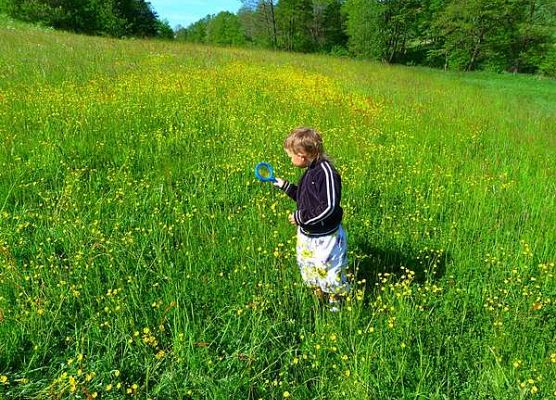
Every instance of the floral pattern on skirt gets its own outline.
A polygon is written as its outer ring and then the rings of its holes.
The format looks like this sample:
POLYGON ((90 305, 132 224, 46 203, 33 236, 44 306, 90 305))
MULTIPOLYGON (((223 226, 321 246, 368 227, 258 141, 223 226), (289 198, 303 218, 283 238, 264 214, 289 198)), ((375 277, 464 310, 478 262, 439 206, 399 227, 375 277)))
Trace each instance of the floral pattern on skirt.
POLYGON ((326 293, 340 294, 345 292, 349 289, 345 273, 345 269, 348 263, 347 256, 347 244, 346 235, 341 225, 338 230, 332 234, 319 237, 310 237, 305 235, 298 228, 297 239, 297 260, 303 281, 308 287, 319 288, 326 293))

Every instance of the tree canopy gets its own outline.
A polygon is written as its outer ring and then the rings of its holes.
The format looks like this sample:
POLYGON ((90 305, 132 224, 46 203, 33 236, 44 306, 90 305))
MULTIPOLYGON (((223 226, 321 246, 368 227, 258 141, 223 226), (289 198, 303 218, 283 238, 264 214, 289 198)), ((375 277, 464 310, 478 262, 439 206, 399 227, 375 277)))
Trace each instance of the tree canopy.
MULTIPOLYGON (((178 39, 217 44, 247 45, 301 52, 331 52, 387 62, 465 70, 485 70, 539 73, 555 76, 556 66, 556 3, 552 0, 466 0, 242 0, 243 7, 237 14, 239 23, 224 29, 223 16, 210 16, 178 31, 178 39), (209 29, 201 30, 202 26, 219 19, 218 25, 222 28, 215 37, 209 29)), ((233 19, 228 14, 225 19, 233 19)))
POLYGON ((0 11, 22 20, 41 23, 55 28, 81 33, 122 37, 158 37, 218 45, 251 46, 301 52, 326 52, 386 62, 464 70, 484 70, 538 73, 556 77, 556 2, 552 0, 272 0, 242 0, 242 7, 236 14, 227 12, 207 16, 186 27, 177 27, 175 33, 165 20, 161 22, 148 1, 142 0, 0 0, 0 11))
POLYGON ((0 10, 5 12, 12 17, 29 22, 40 23, 58 29, 80 33, 121 37, 127 36, 142 37, 173 37, 173 32, 166 21, 160 21, 149 3, 144 0, 3 0, 0 4, 0 10))

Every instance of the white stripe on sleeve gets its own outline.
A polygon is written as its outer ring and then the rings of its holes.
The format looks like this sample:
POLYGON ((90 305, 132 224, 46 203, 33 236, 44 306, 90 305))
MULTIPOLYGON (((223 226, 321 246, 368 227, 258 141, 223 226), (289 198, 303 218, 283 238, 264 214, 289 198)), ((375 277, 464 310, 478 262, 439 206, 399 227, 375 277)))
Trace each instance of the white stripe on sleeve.
POLYGON ((327 217, 333 212, 336 205, 336 199, 334 187, 333 173, 330 165, 326 160, 320 164, 324 171, 325 175, 325 183, 327 199, 327 207, 318 215, 307 221, 305 224, 314 224, 327 217))

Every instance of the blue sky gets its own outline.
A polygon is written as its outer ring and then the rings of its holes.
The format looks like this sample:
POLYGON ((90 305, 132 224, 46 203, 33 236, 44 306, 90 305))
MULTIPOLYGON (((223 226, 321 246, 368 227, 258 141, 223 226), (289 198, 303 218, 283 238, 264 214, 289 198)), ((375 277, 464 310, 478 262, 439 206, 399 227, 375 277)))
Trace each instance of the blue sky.
POLYGON ((178 24, 186 27, 204 17, 208 14, 216 14, 222 11, 228 11, 236 13, 241 6, 241 0, 149 0, 150 4, 161 20, 167 20, 172 28, 175 28, 178 24))

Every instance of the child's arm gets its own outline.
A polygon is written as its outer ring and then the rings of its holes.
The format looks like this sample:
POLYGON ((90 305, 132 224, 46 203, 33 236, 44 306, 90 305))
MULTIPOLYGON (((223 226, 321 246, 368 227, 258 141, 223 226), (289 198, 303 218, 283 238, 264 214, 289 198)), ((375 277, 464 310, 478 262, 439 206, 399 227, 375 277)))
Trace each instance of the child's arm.
POLYGON ((274 182, 274 185, 283 191, 291 198, 295 201, 297 201, 297 185, 291 183, 286 180, 283 180, 279 178, 275 178, 277 182, 274 182))

